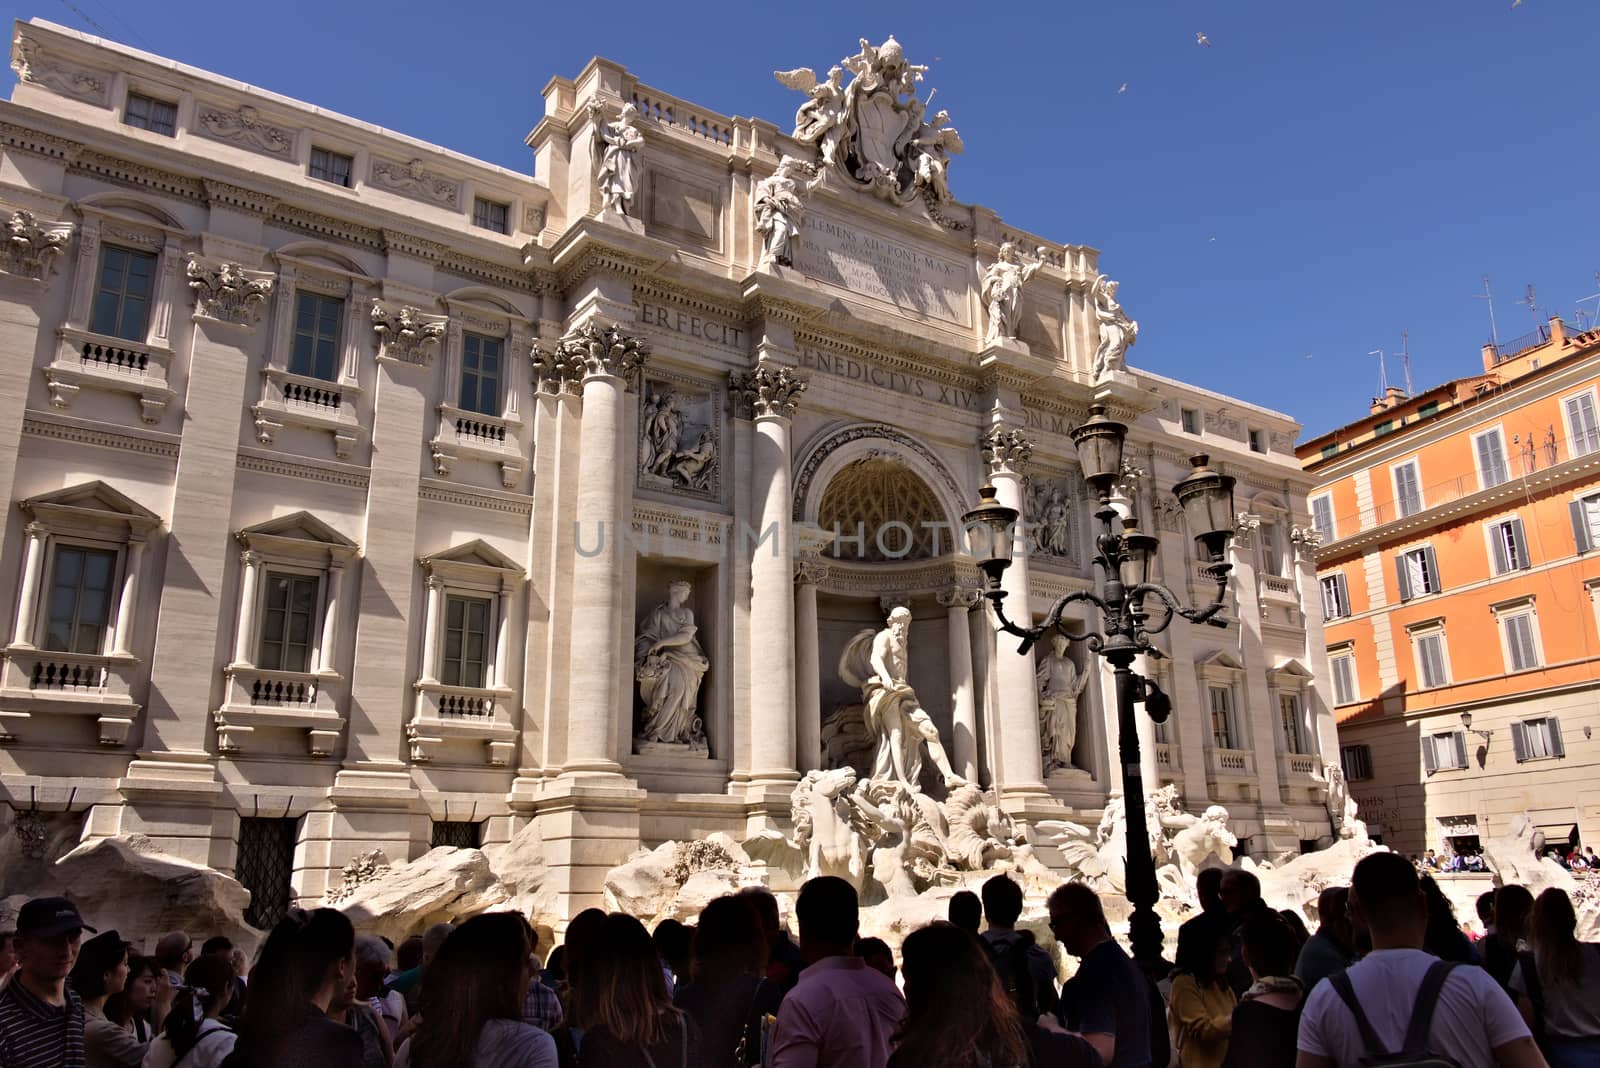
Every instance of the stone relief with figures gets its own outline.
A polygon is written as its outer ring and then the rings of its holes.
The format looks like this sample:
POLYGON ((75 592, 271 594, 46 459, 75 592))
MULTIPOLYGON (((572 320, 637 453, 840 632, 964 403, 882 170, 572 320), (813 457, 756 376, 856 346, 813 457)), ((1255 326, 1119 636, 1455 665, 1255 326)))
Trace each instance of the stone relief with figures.
POLYGON ((858 54, 844 59, 821 78, 809 66, 773 73, 782 85, 806 93, 808 100, 797 110, 792 138, 813 148, 823 170, 835 173, 850 184, 893 203, 906 204, 921 198, 936 221, 954 229, 958 224, 939 215, 939 206, 951 199, 947 176, 950 157, 961 153, 965 146, 945 111, 926 115, 933 93, 923 100, 919 87, 929 67, 908 62, 900 44, 891 36, 878 47, 861 38, 858 54))
POLYGON ((1035 474, 1025 478, 1025 515, 1033 554, 1057 560, 1076 561, 1078 557, 1077 510, 1076 504, 1082 496, 1074 480, 1066 476, 1052 477, 1035 474))
POLYGON ((645 382, 640 407, 638 486, 715 500, 720 494, 719 433, 716 397, 709 389, 700 389, 652 377, 645 382))

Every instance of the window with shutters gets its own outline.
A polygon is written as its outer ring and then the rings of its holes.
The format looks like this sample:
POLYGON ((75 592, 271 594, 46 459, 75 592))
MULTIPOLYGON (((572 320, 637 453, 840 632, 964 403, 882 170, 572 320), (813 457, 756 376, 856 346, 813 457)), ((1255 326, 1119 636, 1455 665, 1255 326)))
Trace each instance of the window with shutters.
POLYGON ((1280 525, 1273 522, 1262 522, 1259 528, 1257 537, 1259 548, 1261 574, 1283 578, 1286 570, 1285 562, 1284 541, 1280 525))
POLYGON ((440 679, 446 685, 481 689, 486 686, 489 642, 488 638, 491 601, 485 598, 449 596, 446 600, 444 647, 440 679))
POLYGON ((1510 725, 1516 762, 1543 759, 1565 757, 1565 751, 1558 717, 1549 716, 1515 722, 1510 725))
POLYGON ((1569 505, 1570 519, 1577 553, 1582 554, 1600 544, 1600 493, 1571 501, 1569 505))
POLYGON ((1527 569, 1530 565, 1522 520, 1518 517, 1510 518, 1488 524, 1485 532, 1489 540, 1490 559, 1494 575, 1501 575, 1514 570, 1527 569))
POLYGON ((1310 499, 1314 527, 1322 536, 1325 541, 1333 541, 1336 537, 1336 532, 1331 495, 1326 494, 1310 499))
POLYGON ((321 576, 314 574, 296 574, 268 571, 265 578, 265 599, 257 666, 267 670, 306 672, 310 670, 313 630, 317 624, 320 606, 321 576))
POLYGON ((1467 767, 1467 753, 1464 731, 1457 731, 1433 734, 1422 738, 1422 753, 1425 774, 1431 775, 1439 771, 1463 769, 1467 767))
POLYGON ((1523 600, 1494 608, 1494 610, 1502 641, 1504 660, 1507 673, 1531 670, 1541 666, 1540 639, 1536 613, 1530 600, 1523 600))
POLYGON ((1345 705, 1353 703, 1359 699, 1359 695, 1353 654, 1347 650, 1343 652, 1330 652, 1329 660, 1334 692, 1334 701, 1336 705, 1345 705))
POLYGON ((344 300, 303 290, 296 293, 294 328, 289 370, 293 374, 331 381, 336 380, 340 361, 342 325, 344 317, 344 300))
POLYGON ((1280 726, 1286 751, 1293 754, 1306 754, 1304 726, 1302 720, 1302 708, 1300 696, 1294 693, 1284 693, 1279 695, 1280 726))
POLYGON ((1399 516, 1404 517, 1417 513, 1424 507, 1420 481, 1420 470, 1416 459, 1394 466, 1392 470, 1396 503, 1399 516))
POLYGON ((157 270, 156 254, 107 245, 101 251, 100 269, 91 307, 89 328, 91 332, 143 344, 147 338, 157 270))
POLYGON ((1600 421, 1597 416, 1594 390, 1590 390, 1564 399, 1563 406, 1566 419, 1570 446, 1569 457, 1581 456, 1600 450, 1600 421))
POLYGON ((1473 437, 1475 456, 1479 478, 1480 487, 1485 489, 1507 482, 1510 476, 1506 461, 1502 431, 1498 428, 1478 434, 1473 437))
POLYGON ((1259 429, 1252 428, 1248 430, 1248 446, 1253 452, 1262 453, 1268 452, 1268 436, 1266 431, 1259 429))
POLYGON ((55 548, 48 598, 44 649, 54 651, 99 655, 106 652, 105 642, 114 596, 114 584, 118 568, 118 552, 61 544, 55 548))
POLYGON ((1437 400, 1424 403, 1418 407, 1416 415, 1420 419, 1425 418, 1437 414, 1440 408, 1440 404, 1437 400))
POLYGON ((1188 408, 1180 408, 1180 421, 1183 432, 1194 435, 1201 435, 1201 419, 1199 410, 1188 408))
POLYGON ((1370 747, 1364 744, 1342 745, 1340 751, 1341 764, 1345 777, 1349 781, 1360 781, 1372 779, 1372 771, 1370 747))
POLYGON ((1410 633, 1417 673, 1421 688, 1429 689, 1447 685, 1449 681, 1444 631, 1436 622, 1425 626, 1412 628, 1410 633))
POLYGON ((1238 748, 1235 744, 1235 732, 1233 728, 1232 691, 1230 687, 1222 686, 1210 686, 1209 691, 1213 743, 1217 748, 1228 749, 1238 748))
POLYGON ((177 105, 131 91, 127 94, 123 117, 124 124, 169 137, 175 136, 177 105))
POLYGON ((1341 572, 1320 578, 1324 616, 1327 621, 1342 618, 1350 614, 1347 586, 1345 575, 1341 572))
POLYGON ((1441 588, 1436 558, 1432 546, 1422 546, 1399 553, 1396 558, 1396 572, 1401 601, 1439 592, 1441 588))

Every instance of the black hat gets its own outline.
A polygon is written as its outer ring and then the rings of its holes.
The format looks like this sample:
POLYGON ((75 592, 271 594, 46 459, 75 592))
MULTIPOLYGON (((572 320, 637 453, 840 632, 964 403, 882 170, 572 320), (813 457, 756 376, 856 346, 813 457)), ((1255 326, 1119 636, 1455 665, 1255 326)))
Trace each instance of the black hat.
POLYGON ((16 930, 19 937, 55 937, 81 930, 86 930, 92 933, 97 930, 85 924, 75 905, 64 897, 47 897, 30 900, 19 909, 16 930))

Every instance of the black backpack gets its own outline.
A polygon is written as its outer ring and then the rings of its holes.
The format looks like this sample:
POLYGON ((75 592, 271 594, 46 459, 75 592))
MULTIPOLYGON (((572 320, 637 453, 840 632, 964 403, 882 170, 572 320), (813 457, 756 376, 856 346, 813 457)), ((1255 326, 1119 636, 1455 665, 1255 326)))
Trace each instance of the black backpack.
POLYGON ((1041 1012, 1036 984, 1028 965, 1028 951, 1035 944, 1031 932, 1020 931, 1017 937, 998 940, 982 939, 987 954, 1007 993, 1024 1020, 1036 1020, 1041 1012))
POLYGON ((1419 987, 1402 1049, 1397 1052, 1386 1051, 1357 1000, 1347 973, 1339 972, 1329 977, 1330 984, 1351 1011, 1361 1035, 1366 1054, 1359 1063, 1364 1068, 1462 1068, 1456 1060, 1429 1051, 1431 1023, 1442 987, 1450 972, 1458 966, 1457 962, 1438 960, 1429 967, 1419 987))

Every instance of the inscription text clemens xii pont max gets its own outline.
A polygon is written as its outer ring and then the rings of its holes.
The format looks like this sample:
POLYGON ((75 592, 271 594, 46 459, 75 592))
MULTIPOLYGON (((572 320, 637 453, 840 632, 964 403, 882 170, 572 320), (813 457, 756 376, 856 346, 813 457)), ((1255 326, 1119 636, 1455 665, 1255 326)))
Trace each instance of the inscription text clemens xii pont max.
POLYGON ((964 327, 970 325, 968 267, 871 233, 856 225, 839 223, 813 211, 803 220, 804 234, 795 255, 795 267, 808 276, 856 294, 887 302, 903 311, 939 319, 964 327))

